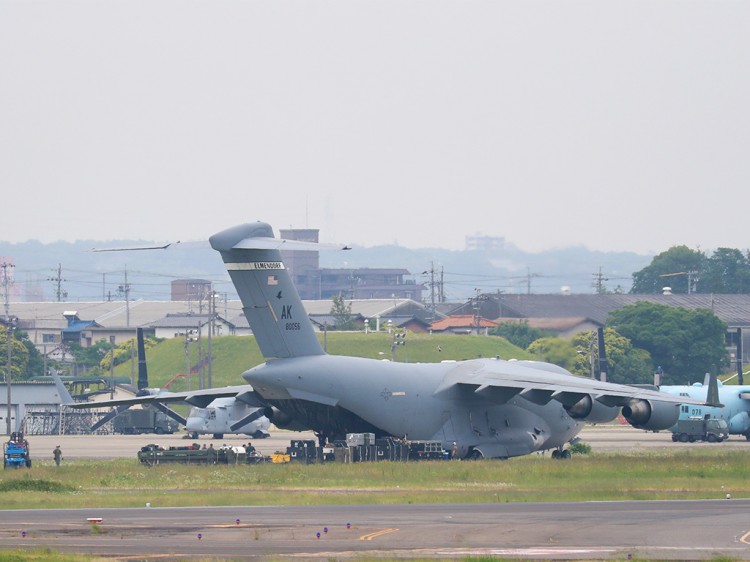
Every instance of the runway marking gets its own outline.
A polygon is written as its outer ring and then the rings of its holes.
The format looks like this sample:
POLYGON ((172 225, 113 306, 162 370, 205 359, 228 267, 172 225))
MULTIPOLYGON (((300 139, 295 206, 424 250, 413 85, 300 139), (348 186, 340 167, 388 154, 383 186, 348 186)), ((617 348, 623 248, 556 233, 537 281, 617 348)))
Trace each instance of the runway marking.
POLYGON ((743 535, 740 539, 740 542, 742 542, 746 544, 750 544, 750 531, 747 532, 747 533, 743 535))
POLYGON ((380 536, 394 532, 399 531, 399 528, 388 528, 390 529, 385 529, 365 535, 359 537, 359 540, 365 540, 370 541, 380 536))

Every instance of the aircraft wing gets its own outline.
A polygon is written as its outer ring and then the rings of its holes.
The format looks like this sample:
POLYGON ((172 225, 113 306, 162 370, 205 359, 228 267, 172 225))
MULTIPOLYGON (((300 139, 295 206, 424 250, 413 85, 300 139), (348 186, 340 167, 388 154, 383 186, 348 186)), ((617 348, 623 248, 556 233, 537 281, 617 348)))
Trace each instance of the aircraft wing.
POLYGON ((191 404, 195 406, 204 407, 217 398, 226 397, 234 397, 250 405, 262 406, 250 385, 232 386, 191 391, 177 392, 160 392, 160 393, 129 398, 71 404, 70 407, 74 409, 86 409, 104 407, 112 407, 156 403, 175 403, 179 402, 191 404))
POLYGON ((688 403, 703 404, 702 401, 672 395, 658 391, 574 376, 562 369, 551 364, 531 361, 500 361, 495 364, 490 360, 478 368, 475 361, 466 362, 475 364, 471 367, 465 366, 458 367, 453 374, 449 375, 436 393, 444 392, 453 387, 471 391, 494 402, 504 403, 517 395, 538 404, 545 404, 554 399, 566 405, 573 404, 585 396, 589 396, 607 406, 623 406, 634 400, 650 400, 680 404, 688 403))

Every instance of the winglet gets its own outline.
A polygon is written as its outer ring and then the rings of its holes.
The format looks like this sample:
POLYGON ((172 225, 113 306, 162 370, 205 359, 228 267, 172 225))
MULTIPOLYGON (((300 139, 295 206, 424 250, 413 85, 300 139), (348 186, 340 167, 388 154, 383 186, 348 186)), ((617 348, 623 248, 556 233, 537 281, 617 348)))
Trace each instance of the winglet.
POLYGON ((74 400, 65 387, 63 382, 59 375, 55 369, 50 369, 50 374, 54 381, 61 399, 61 404, 66 406, 74 403, 74 400))
POLYGON ((712 372, 711 374, 707 373, 705 379, 704 383, 707 387, 707 391, 706 406, 717 407, 721 407, 725 406, 719 402, 718 382, 716 374, 712 372))

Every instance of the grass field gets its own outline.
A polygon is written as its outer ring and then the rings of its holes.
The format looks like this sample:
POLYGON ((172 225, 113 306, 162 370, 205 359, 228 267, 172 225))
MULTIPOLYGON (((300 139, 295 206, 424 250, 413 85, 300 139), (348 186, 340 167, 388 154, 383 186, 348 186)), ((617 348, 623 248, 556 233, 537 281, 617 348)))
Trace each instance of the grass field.
POLYGON ((741 451, 692 450, 651 454, 594 454, 574 457, 569 461, 553 461, 548 457, 534 455, 503 461, 471 461, 303 465, 299 464, 242 466, 206 466, 162 465, 148 468, 129 458, 110 461, 71 461, 60 467, 41 463, 32 470, 4 471, 0 479, 0 503, 4 509, 37 508, 114 507, 168 506, 375 504, 573 501, 598 500, 723 498, 728 493, 735 497, 750 497, 750 480, 746 476, 747 454, 741 451))

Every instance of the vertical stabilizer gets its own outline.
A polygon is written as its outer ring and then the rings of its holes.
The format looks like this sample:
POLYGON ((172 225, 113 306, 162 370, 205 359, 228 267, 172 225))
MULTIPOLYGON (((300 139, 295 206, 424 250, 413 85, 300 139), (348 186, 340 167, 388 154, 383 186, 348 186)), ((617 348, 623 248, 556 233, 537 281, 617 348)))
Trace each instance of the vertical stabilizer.
POLYGON ((71 405, 75 402, 65 387, 58 373, 55 369, 50 369, 50 374, 54 381, 59 395, 61 400, 61 405, 71 405))
POLYGON ((263 355, 266 359, 283 358, 324 354, 289 273, 282 262, 280 248, 289 248, 283 240, 274 238, 270 225, 260 222, 234 227, 215 234, 210 239, 211 246, 220 253, 243 305, 244 312, 263 355))
POLYGON ((137 386, 138 390, 142 390, 148 387, 148 377, 145 353, 145 347, 143 329, 139 327, 137 330, 137 345, 138 367, 138 371, 137 386))
POLYGON ((607 374, 609 370, 608 363, 606 355, 606 349, 604 335, 604 328, 600 326, 597 330, 597 339, 598 345, 599 365, 600 379, 603 383, 607 381, 607 374))
POLYGON ((714 407, 722 407, 719 397, 718 384, 717 376, 714 371, 709 374, 707 372, 704 383, 707 387, 706 405, 714 407))

